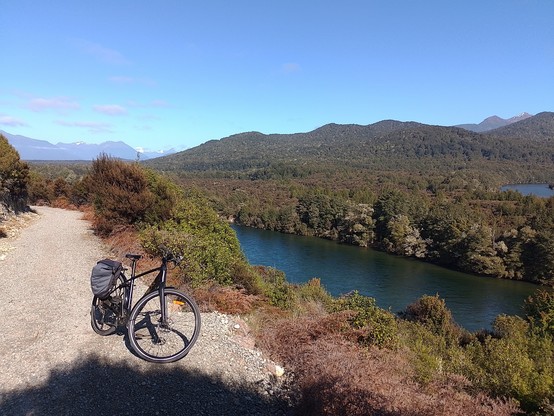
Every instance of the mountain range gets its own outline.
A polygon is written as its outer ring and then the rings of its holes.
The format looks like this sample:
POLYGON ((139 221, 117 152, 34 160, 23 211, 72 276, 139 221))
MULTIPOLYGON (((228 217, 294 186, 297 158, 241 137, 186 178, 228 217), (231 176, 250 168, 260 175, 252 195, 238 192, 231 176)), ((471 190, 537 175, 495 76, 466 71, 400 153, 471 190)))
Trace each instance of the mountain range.
POLYGON ((14 135, 4 131, 0 130, 0 134, 7 138, 8 142, 17 150, 22 160, 64 161, 87 160, 92 160, 104 153, 116 158, 128 160, 146 160, 174 153, 174 149, 162 152, 152 152, 138 151, 132 147, 121 141, 109 141, 98 144, 88 144, 84 142, 66 143, 61 143, 53 144, 47 141, 34 139, 19 135, 14 135))
POLYGON ((310 170, 356 168, 387 171, 396 169, 426 171, 438 166, 459 169, 487 166, 491 169, 509 170, 514 166, 527 166, 533 170, 554 170, 554 112, 544 112, 484 133, 478 133, 458 127, 435 126, 413 122, 386 120, 367 125, 347 124, 349 125, 329 124, 307 133, 285 134, 264 134, 257 132, 240 133, 218 140, 212 140, 189 150, 144 162, 157 169, 194 172, 217 171, 249 172, 255 176, 264 175, 264 170, 310 170))
MULTIPOLYGON (((281 144, 288 138, 292 138, 292 148, 285 152, 295 149, 303 154, 313 152, 312 145, 318 138, 326 138, 326 144, 338 145, 345 144, 344 140, 352 139, 356 142, 361 139, 384 135, 402 129, 408 129, 426 125, 414 122, 401 122, 393 120, 384 120, 367 126, 353 125, 328 124, 308 133, 284 134, 265 135, 257 132, 241 133, 219 140, 210 141, 186 152, 189 156, 204 152, 218 143, 222 144, 232 140, 235 146, 240 146, 241 141, 253 150, 262 144, 264 148, 257 149, 262 153, 266 153, 273 139, 278 138, 281 144), (303 138, 307 140, 297 140, 303 138)), ((99 144, 89 144, 82 142, 53 144, 47 141, 34 139, 23 136, 13 134, 0 130, 0 134, 4 135, 19 153, 22 160, 46 160, 50 161, 85 160, 91 160, 104 153, 117 158, 128 160, 147 160, 177 153, 174 148, 163 152, 147 152, 139 151, 121 141, 109 141, 99 144)), ((527 113, 523 113, 517 116, 507 119, 503 119, 497 116, 488 117, 479 124, 465 124, 454 126, 471 132, 494 132, 499 129, 506 128, 505 134, 515 137, 519 134, 527 137, 530 132, 518 130, 519 133, 508 128, 535 117, 527 113)), ((446 129, 451 127, 442 127, 446 129)))

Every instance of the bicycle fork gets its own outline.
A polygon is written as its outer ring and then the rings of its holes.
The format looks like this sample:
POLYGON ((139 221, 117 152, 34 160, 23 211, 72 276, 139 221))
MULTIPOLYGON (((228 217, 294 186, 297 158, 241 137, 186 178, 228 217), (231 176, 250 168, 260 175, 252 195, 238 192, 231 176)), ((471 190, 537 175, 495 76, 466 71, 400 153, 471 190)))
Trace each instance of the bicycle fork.
POLYGON ((162 327, 168 327, 168 322, 167 317, 168 315, 166 298, 165 296, 166 276, 167 270, 165 262, 162 266, 162 270, 160 272, 161 276, 160 277, 159 292, 160 308, 161 312, 160 323, 162 327))

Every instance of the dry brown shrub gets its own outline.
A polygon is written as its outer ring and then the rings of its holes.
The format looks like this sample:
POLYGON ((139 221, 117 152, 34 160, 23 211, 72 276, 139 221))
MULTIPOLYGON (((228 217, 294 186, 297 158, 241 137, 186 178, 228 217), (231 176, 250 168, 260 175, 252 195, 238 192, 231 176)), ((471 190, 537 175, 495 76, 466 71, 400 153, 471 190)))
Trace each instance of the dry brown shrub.
POLYGON ((304 415, 385 415, 389 416, 410 415, 432 416, 459 415, 508 416, 518 412, 514 404, 492 399, 481 394, 472 397, 466 390, 469 383, 461 377, 444 377, 425 386, 419 384, 415 381, 413 370, 405 354, 400 351, 361 348, 356 344, 345 339, 341 333, 346 316, 336 314, 319 317, 307 317, 279 321, 267 326, 260 334, 259 343, 295 373, 301 396, 298 412, 304 415))
MULTIPOLYGON (((130 264, 130 261, 125 258, 125 254, 138 254, 143 256, 137 264, 137 273, 138 273, 160 266, 160 259, 154 258, 146 254, 142 247, 136 230, 131 227, 126 227, 120 226, 109 236, 104 239, 105 243, 109 246, 110 250, 113 254, 113 256, 126 264, 130 264)), ((178 286, 171 270, 168 270, 168 286, 178 286)), ((152 274, 145 277, 144 281, 148 283, 155 278, 155 274, 152 274)))
MULTIPOLYGON (((131 228, 122 227, 104 240, 108 245, 116 257, 121 259, 125 258, 125 254, 129 253, 138 254, 144 254, 144 251, 141 246, 137 232, 131 228)), ((146 267, 142 259, 141 262, 146 267)))
POLYGON ((212 311, 216 310, 220 312, 231 314, 246 314, 251 312, 255 306, 259 305, 261 301, 261 297, 249 294, 243 289, 237 289, 216 285, 208 287, 197 288, 194 292, 195 300, 202 311, 212 311))
POLYGON ((83 220, 91 222, 94 220, 94 210, 92 206, 88 205, 81 205, 79 208, 79 209, 83 214, 83 220))
POLYGON ((60 196, 53 201, 51 202, 51 206, 55 208, 59 208, 71 210, 76 210, 77 208, 68 198, 64 196, 60 196))

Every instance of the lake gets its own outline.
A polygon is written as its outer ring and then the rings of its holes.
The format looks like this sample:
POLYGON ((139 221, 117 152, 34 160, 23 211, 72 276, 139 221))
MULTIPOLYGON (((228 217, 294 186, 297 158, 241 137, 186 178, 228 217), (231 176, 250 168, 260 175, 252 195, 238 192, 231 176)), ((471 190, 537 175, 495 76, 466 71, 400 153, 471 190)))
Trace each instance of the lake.
POLYGON ((549 184, 509 184, 501 187, 501 191, 512 190, 520 192, 523 195, 533 195, 546 198, 554 196, 554 189, 549 188, 549 184))
POLYGON ((489 329, 496 316, 500 314, 521 315, 524 300, 539 288, 529 283, 481 277, 454 271, 419 261, 390 255, 370 249, 340 244, 319 238, 297 236, 233 225, 244 253, 251 264, 268 266, 284 271, 290 283, 303 283, 317 276, 329 293, 336 296, 356 290, 364 295, 375 297, 378 306, 398 313, 422 296, 439 294, 445 300, 457 323, 469 330, 489 329))

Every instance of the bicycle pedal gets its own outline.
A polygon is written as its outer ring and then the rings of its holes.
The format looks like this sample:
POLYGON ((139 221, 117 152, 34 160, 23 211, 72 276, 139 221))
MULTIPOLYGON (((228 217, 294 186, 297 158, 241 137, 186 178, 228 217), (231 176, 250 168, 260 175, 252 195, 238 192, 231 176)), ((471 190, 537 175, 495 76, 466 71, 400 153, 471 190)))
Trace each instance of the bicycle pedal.
POLYGON ((150 339, 153 337, 148 333, 144 333, 146 334, 135 332, 135 338, 138 339, 142 340, 143 339, 150 339))

